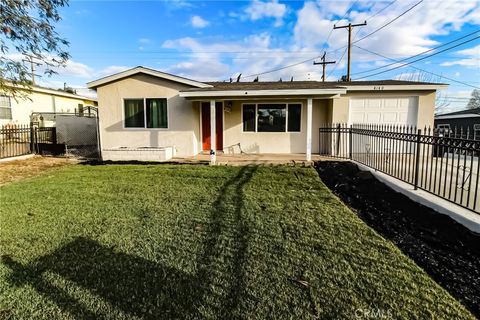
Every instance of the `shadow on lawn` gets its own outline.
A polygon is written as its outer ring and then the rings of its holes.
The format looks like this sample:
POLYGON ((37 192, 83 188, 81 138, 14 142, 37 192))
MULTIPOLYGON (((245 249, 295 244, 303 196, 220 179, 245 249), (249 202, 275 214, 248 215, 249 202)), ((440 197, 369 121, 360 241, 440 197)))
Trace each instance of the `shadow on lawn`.
POLYGON ((43 272, 53 272, 101 297, 114 306, 125 312, 148 319, 189 317, 193 315, 193 302, 198 299, 198 291, 192 277, 182 272, 147 260, 140 257, 115 251, 87 238, 78 238, 65 246, 26 265, 22 265, 7 256, 3 257, 2 262, 11 268, 13 272, 10 278, 11 283, 15 285, 29 284, 33 286, 37 291, 53 301, 61 308, 69 313, 77 319, 89 319, 102 318, 102 315, 88 309, 81 301, 77 301, 66 292, 48 281, 43 276, 43 272))
POLYGON ((206 306, 219 318, 228 318, 232 311, 236 308, 245 288, 244 266, 249 237, 249 231, 242 215, 244 203, 243 187, 254 174, 256 167, 243 167, 235 177, 225 183, 213 205, 207 234, 199 260, 199 270, 197 275, 189 275, 176 269, 164 266, 137 256, 116 251, 93 240, 80 237, 49 254, 35 260, 26 265, 16 262, 8 255, 2 256, 2 262, 12 270, 9 281, 14 286, 31 285, 40 293, 77 319, 93 319, 109 317, 102 313, 88 308, 85 301, 79 301, 59 286, 51 283, 44 276, 45 272, 53 273, 80 286, 103 299, 123 312, 146 319, 173 318, 202 318, 198 308, 206 306), (218 282, 216 271, 222 271, 220 280, 227 280, 226 294, 221 295, 219 303, 207 303, 216 295, 212 292, 212 285, 218 282), (220 237, 225 235, 235 241, 225 248, 219 242, 220 237), (215 262, 216 258, 231 254, 221 250, 233 252, 232 256, 223 265, 215 262))

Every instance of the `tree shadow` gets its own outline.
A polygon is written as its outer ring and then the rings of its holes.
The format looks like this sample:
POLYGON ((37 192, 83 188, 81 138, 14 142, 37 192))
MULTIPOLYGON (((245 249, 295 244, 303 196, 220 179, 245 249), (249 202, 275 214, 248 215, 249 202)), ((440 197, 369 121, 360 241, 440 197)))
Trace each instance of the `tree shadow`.
POLYGON ((257 168, 253 166, 241 167, 238 174, 223 185, 213 205, 202 250, 198 260, 199 269, 194 276, 181 271, 137 256, 121 252, 91 239, 79 237, 52 252, 26 264, 19 263, 7 255, 2 256, 2 263, 12 270, 7 281, 16 286, 30 285, 38 292, 77 319, 95 319, 108 318, 109 315, 89 308, 86 303, 73 296, 66 290, 46 279, 45 273, 54 273, 100 297, 118 309, 128 314, 145 319, 182 319, 201 318, 202 306, 209 307, 209 313, 220 319, 231 318, 245 292, 245 267, 250 231, 244 216, 244 186, 249 182, 257 168), (224 285, 222 297, 217 297, 212 291, 212 286, 219 282, 218 276, 224 285), (226 246, 219 238, 227 236, 230 240, 226 246), (218 301, 213 305, 209 303, 214 295, 218 301), (219 256, 223 262, 218 264, 219 256))
POLYGON ((2 262, 12 270, 9 280, 12 284, 20 286, 26 284, 33 286, 37 291, 54 302, 77 319, 92 319, 101 318, 105 316, 87 308, 83 303, 70 296, 67 292, 52 284, 43 277, 44 272, 53 272, 101 297, 119 309, 129 314, 147 319, 170 318, 190 318, 195 317, 194 302, 198 300, 199 294, 193 276, 172 268, 163 266, 159 264, 134 255, 119 252, 86 238, 77 238, 65 246, 26 265, 16 262, 9 256, 2 256, 2 262))

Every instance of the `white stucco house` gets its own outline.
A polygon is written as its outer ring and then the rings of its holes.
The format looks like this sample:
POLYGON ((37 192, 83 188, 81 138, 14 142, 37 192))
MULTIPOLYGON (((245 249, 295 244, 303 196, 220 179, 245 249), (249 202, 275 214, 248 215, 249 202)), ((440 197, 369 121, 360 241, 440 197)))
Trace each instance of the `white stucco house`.
POLYGON ((88 83, 88 87, 97 91, 99 110, 101 147, 103 160, 165 160, 171 157, 190 157, 200 153, 211 153, 211 161, 215 162, 216 152, 243 152, 251 153, 304 154, 306 160, 311 160, 311 155, 319 152, 318 129, 322 124, 343 123, 349 124, 372 123, 425 126, 433 126, 436 90, 448 87, 443 84, 393 80, 338 82, 299 81, 283 82, 201 82, 143 67, 137 67, 132 69, 99 79, 88 83))
POLYGON ((97 105, 96 98, 87 97, 63 91, 33 85, 27 88, 17 86, 16 89, 22 91, 22 94, 17 95, 16 97, 12 96, 10 92, 6 91, 4 92, 0 91, 0 125, 25 125, 30 123, 32 113, 71 113, 78 112, 97 105))

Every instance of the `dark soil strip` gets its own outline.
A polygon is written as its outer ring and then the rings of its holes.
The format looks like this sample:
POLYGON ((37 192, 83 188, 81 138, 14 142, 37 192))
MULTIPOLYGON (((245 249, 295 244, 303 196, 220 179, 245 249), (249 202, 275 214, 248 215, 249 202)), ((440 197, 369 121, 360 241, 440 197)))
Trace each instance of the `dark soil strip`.
POLYGON ((476 317, 480 319, 480 235, 472 232, 449 217, 422 205, 395 191, 379 181, 368 172, 360 171, 355 164, 348 162, 323 161, 315 164, 320 177, 329 188, 357 213, 360 218, 384 237, 391 241, 429 274, 432 278, 466 306, 476 317))

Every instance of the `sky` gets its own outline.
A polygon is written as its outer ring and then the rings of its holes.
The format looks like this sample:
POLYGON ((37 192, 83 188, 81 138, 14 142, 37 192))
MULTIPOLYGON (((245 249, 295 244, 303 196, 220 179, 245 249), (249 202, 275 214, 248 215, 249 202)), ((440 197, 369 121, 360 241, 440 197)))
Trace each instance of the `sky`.
MULTIPOLYGON (((348 33, 346 29, 333 29, 334 25, 367 22, 366 26, 354 28, 352 35, 354 41, 359 40, 352 49, 352 80, 390 69, 398 64, 369 72, 367 71, 392 63, 392 59, 403 59, 480 30, 480 0, 424 0, 417 4, 419 0, 375 1, 368 0, 336 1, 331 0, 311 1, 250 0, 246 1, 197 1, 177 0, 155 1, 93 1, 71 0, 69 6, 61 9, 62 20, 56 26, 59 33, 70 42, 68 50, 71 56, 65 68, 59 69, 57 74, 50 78, 44 76, 39 81, 42 85, 58 88, 65 82, 82 94, 91 95, 85 88, 87 82, 136 66, 144 66, 198 80, 228 80, 242 74, 241 81, 252 81, 260 73, 259 80, 321 80, 321 65, 313 65, 314 59, 327 51, 327 60, 335 60, 336 64, 327 66, 327 80, 337 80, 347 73, 345 49, 348 33), (394 19, 416 4, 417 5, 398 19, 394 19), (368 35, 388 22, 392 22, 373 34, 368 35)), ((449 83, 451 87, 439 94, 444 112, 464 108, 474 87, 480 87, 480 38, 404 67, 363 79, 401 79, 449 83)), ((479 36, 480 32, 440 49, 444 49, 479 36)))

